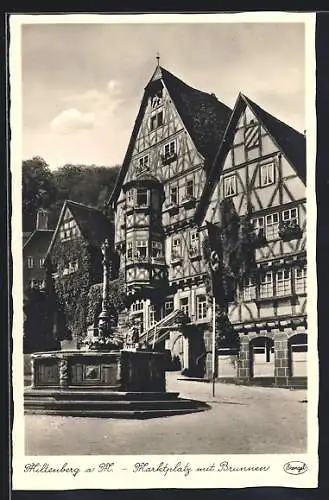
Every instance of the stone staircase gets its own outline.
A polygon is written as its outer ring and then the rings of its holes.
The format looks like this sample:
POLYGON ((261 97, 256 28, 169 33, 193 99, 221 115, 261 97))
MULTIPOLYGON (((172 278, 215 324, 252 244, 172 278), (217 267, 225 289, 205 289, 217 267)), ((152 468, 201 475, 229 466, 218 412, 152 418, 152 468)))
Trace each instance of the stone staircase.
POLYGON ((187 320, 185 315, 181 309, 176 309, 167 315, 154 325, 140 335, 139 340, 141 344, 155 345, 161 342, 166 339, 169 335, 170 331, 173 327, 180 328, 182 324, 182 321, 187 320))
POLYGON ((119 392, 102 390, 90 387, 86 390, 73 388, 63 389, 54 389, 50 388, 38 389, 26 388, 24 394, 24 406, 26 414, 42 414, 67 416, 119 418, 132 419, 144 419, 199 412, 211 408, 203 402, 187 399, 179 398, 179 393, 175 392, 119 392))

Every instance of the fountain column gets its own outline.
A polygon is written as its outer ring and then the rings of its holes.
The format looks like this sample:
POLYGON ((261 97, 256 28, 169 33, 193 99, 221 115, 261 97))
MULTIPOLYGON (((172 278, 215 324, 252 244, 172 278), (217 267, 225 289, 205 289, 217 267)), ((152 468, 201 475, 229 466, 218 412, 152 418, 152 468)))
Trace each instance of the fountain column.
POLYGON ((101 246, 103 257, 102 265, 103 263, 103 280, 102 303, 102 310, 98 318, 99 336, 109 337, 111 330, 111 319, 109 301, 109 283, 110 261, 110 248, 109 243, 107 238, 101 246))

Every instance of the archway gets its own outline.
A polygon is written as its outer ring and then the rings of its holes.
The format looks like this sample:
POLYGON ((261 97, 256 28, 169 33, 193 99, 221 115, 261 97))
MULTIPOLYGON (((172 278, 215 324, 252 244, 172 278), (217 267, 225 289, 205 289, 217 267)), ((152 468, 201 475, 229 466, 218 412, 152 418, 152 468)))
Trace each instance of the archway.
POLYGON ((260 336, 251 340, 249 345, 250 347, 250 374, 251 378, 255 378, 274 377, 274 343, 272 339, 264 336, 260 336))
POLYGON ((288 343, 289 355, 290 365, 291 377, 307 377, 307 353, 308 349, 307 334, 305 333, 300 333, 296 334, 289 338, 288 343))

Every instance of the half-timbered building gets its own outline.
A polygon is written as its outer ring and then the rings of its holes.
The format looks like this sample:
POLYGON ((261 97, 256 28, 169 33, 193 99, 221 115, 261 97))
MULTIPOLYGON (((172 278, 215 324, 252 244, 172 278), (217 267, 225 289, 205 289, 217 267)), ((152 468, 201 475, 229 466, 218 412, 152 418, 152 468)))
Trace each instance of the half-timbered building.
POLYGON ((273 117, 243 95, 239 95, 233 111, 211 94, 194 89, 158 65, 145 90, 122 167, 109 203, 115 210, 115 245, 120 257, 120 275, 124 280, 128 304, 126 312, 139 329, 140 340, 154 346, 165 345, 186 372, 200 376, 206 372, 211 332, 211 311, 204 280, 208 270, 202 251, 202 242, 206 233, 206 222, 219 223, 220 201, 231 197, 238 215, 248 214, 259 237, 256 252, 257 271, 246 281, 236 301, 229 306, 229 319, 242 337, 238 376, 247 379, 253 376, 270 374, 284 379, 292 374, 292 365, 298 371, 298 364, 291 361, 291 351, 294 360, 303 359, 306 341, 305 165, 305 137, 273 117))
POLYGON ((241 346, 239 369, 239 378, 275 377, 277 383, 285 384, 290 377, 306 377, 307 326, 306 299, 306 169, 305 136, 269 114, 245 96, 240 93, 211 172, 208 183, 202 195, 195 218, 202 232, 205 222, 220 223, 219 203, 228 198, 232 199, 238 216, 248 216, 253 225, 257 238, 255 253, 256 269, 245 281, 238 294, 235 302, 229 305, 229 319, 240 334, 241 346))

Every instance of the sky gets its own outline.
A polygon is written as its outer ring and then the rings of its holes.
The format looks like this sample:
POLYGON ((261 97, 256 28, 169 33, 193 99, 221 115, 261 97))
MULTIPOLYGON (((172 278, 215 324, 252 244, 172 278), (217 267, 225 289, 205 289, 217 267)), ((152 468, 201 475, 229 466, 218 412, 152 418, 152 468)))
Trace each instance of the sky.
POLYGON ((265 109, 301 132, 305 130, 304 102, 305 96, 304 25, 300 23, 234 23, 154 24, 26 24, 22 26, 21 68, 22 72, 23 140, 23 160, 41 155, 53 170, 66 163, 110 166, 122 163, 145 87, 155 70, 157 51, 162 66, 193 87, 216 95, 218 99, 232 108, 240 90, 265 109))

